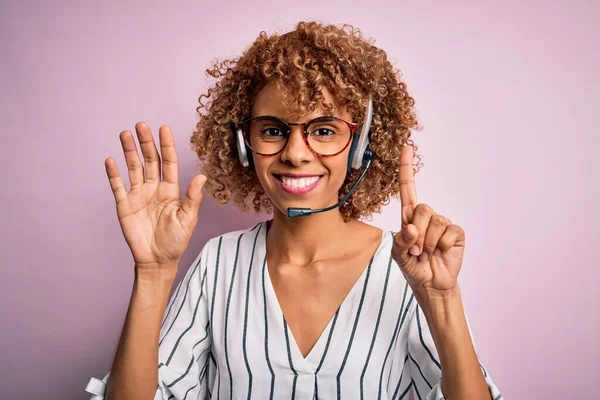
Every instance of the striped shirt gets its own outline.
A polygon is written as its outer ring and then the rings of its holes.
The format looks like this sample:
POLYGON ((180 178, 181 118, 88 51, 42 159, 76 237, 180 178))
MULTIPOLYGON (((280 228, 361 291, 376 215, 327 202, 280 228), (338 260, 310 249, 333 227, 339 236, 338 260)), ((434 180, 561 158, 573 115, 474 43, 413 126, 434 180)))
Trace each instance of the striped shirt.
MULTIPOLYGON (((266 261, 266 221, 251 228, 228 233, 209 240, 188 270, 170 299, 161 325, 159 343, 159 382, 154 400, 189 399, 289 399, 293 400, 340 399, 408 399, 411 391, 415 399, 439 400, 444 398, 441 389, 441 365, 426 319, 402 273, 391 256, 394 232, 384 232, 380 245, 306 357, 302 355, 285 320, 270 279, 266 261)), ((91 378, 87 391, 94 393, 93 400, 102 400, 107 376, 103 381, 91 378)), ((484 366, 479 363, 493 399, 502 399, 501 395, 484 366)))

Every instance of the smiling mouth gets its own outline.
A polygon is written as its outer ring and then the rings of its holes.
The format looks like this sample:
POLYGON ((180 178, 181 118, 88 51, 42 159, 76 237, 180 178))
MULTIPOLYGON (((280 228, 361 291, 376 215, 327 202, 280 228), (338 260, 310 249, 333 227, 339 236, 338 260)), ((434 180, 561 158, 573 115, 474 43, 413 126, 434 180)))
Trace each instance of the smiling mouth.
POLYGON ((325 175, 319 175, 299 177, 293 177, 281 175, 274 175, 274 177, 284 185, 290 188, 297 189, 302 189, 310 187, 314 184, 325 175))

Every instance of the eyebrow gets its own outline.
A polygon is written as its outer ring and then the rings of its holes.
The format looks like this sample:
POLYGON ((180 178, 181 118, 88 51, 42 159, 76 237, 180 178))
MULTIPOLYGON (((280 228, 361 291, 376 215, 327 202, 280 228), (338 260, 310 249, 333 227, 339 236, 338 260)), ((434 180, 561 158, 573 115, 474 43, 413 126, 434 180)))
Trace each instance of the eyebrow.
MULTIPOLYGON (((296 124, 297 123, 302 123, 300 122, 294 122, 290 121, 285 118, 278 116, 274 115, 264 114, 265 115, 260 115, 252 116, 247 119, 262 117, 269 117, 278 119, 288 123, 296 124)), ((344 118, 336 114, 330 115, 324 114, 326 115, 320 115, 313 118, 307 120, 306 122, 309 122, 316 119, 321 118, 325 118, 330 117, 335 118, 339 118, 343 119, 344 118)))
MULTIPOLYGON (((317 117, 311 118, 310 120, 322 117, 329 117, 346 118, 340 114, 342 114, 342 113, 340 109, 338 107, 334 106, 332 112, 333 112, 331 115, 327 114, 322 114, 317 117)), ((252 115, 252 111, 249 116, 248 119, 256 117, 261 117, 266 116, 273 117, 289 122, 287 119, 281 116, 270 114, 262 114, 252 115)))

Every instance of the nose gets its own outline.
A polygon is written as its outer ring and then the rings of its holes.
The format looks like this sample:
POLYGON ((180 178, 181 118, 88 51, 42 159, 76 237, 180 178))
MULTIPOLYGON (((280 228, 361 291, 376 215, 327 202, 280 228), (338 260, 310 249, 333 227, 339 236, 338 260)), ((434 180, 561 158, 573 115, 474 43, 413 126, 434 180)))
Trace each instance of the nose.
POLYGON ((307 146, 304 139, 304 125, 295 125, 291 126, 291 130, 288 141, 286 145, 280 154, 281 161, 289 163, 295 166, 299 166, 303 164, 311 161, 314 159, 314 155, 310 149, 307 146))

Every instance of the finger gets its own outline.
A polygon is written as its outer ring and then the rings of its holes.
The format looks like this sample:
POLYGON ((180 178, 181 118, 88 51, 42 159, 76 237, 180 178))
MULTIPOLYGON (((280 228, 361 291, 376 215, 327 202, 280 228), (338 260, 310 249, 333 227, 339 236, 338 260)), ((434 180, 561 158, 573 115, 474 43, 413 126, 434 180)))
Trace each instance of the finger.
POLYGON ((138 122, 135 127, 144 159, 145 182, 150 183, 157 183, 161 181, 161 171, 160 158, 149 126, 143 122, 138 122))
POLYGON ((411 223, 413 215, 413 211, 417 204, 416 188, 414 182, 414 170, 413 166, 414 152, 414 148, 411 146, 403 146, 401 150, 400 161, 400 169, 399 173, 400 179, 400 195, 402 218, 402 226, 411 223))
POLYGON ((178 185, 178 160, 176 152, 174 137, 169 126, 164 125, 159 128, 159 139, 161 148, 162 162, 163 168, 162 172, 164 181, 177 185, 178 185))
POLYGON ((431 217, 436 214, 433 209, 429 206, 422 203, 418 204, 414 210, 414 215, 412 220, 412 224, 417 228, 418 232, 418 237, 414 246, 410 250, 411 254, 416 255, 420 255, 423 249, 424 240, 427 229, 430 223, 431 217))
POLYGON ((392 250, 394 258, 402 265, 406 265, 411 257, 409 250, 414 244, 418 236, 418 232, 416 227, 412 224, 408 224, 399 232, 394 236, 394 245, 392 250))
POLYGON ((142 185, 144 181, 144 175, 143 168, 133 136, 131 132, 127 130, 120 132, 120 138, 128 170, 128 174, 130 182, 130 189, 134 189, 142 185))
POLYGON ((445 231, 438 241, 437 248, 443 253, 454 247, 465 247, 465 235, 464 231, 460 226, 452 224, 452 225, 447 226, 445 231))
POLYGON ((440 239, 444 233, 448 225, 445 218, 437 213, 431 217, 424 239, 423 246, 423 250, 419 259, 422 261, 426 261, 432 257, 433 253, 437 246, 440 239))
POLYGON ((202 188, 206 180, 206 176, 202 175, 198 175, 192 179, 187 189, 184 200, 182 205, 180 219, 189 227, 193 227, 197 223, 199 207, 202 200, 202 188))
POLYGON ((114 197, 117 204, 123 200, 127 197, 127 191, 124 183, 119 174, 118 167, 114 159, 108 157, 105 161, 105 168, 114 197))

